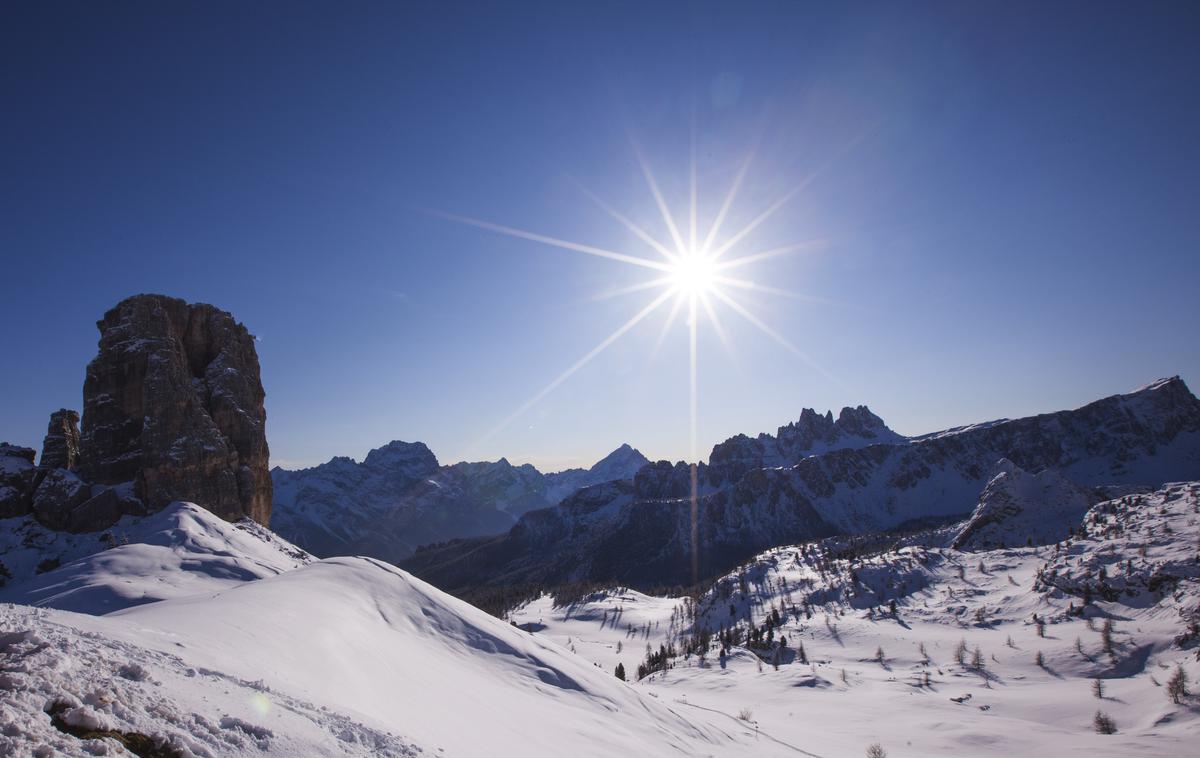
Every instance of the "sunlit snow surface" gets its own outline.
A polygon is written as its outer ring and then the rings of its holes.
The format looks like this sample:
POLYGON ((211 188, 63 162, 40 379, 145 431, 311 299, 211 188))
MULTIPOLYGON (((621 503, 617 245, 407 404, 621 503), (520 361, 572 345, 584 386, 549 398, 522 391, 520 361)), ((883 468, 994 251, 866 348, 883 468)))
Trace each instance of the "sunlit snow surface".
MULTIPOLYGON (((892 755, 1045 755, 1196 756, 1200 738, 1200 696, 1174 706, 1164 687, 1177 662, 1189 672, 1193 692, 1200 690, 1200 669, 1195 642, 1185 651, 1171 643, 1186 628, 1185 615, 1200 619, 1200 519, 1199 484, 1169 485, 1120 513, 1124 533, 1112 533, 1121 500, 1100 504, 1088 512, 1088 538, 1075 540, 1055 553, 1054 546, 974 552, 909 547, 852 563, 841 561, 823 576, 794 547, 768 551, 745 566, 746 594, 740 591, 739 571, 728 575, 729 597, 712 591, 700 599, 700 620, 714 629, 751 615, 758 624, 773 607, 800 608, 781 629, 793 652, 801 642, 811 663, 787 662, 776 668, 744 648, 736 648, 722 665, 714 651, 702 665, 695 655, 634 685, 639 690, 692 713, 748 714, 759 730, 760 754, 794 755, 793 748, 827 756, 858 756, 877 741, 892 755), (1096 573, 1106 565, 1109 584, 1123 590, 1118 602, 1096 601, 1089 622, 1065 613, 1081 599, 1048 587, 1032 590, 1039 568, 1060 587, 1096 573), (1143 581, 1163 573, 1185 578, 1164 593, 1146 593, 1143 581), (1114 736, 1094 733, 1093 718, 1098 709, 1112 717, 1120 730, 1114 736), (1115 660, 1103 652, 1101 630, 1105 619, 1114 620, 1115 660), (803 613, 803 598, 810 593, 820 599, 841 596, 842 601, 815 605, 811 619, 803 613), (956 665, 953 653, 962 640, 968 646, 967 665, 956 665), (1092 677, 1104 678, 1104 699, 1092 695, 1092 677), (898 597, 898 619, 887 617, 887 598, 898 597), (980 672, 969 665, 976 646, 985 664, 980 672), (1033 614, 1048 621, 1044 639, 1038 636, 1033 614), (930 662, 924 665, 918 644, 924 643, 930 662), (1035 665, 1037 651, 1044 653, 1045 667, 1035 665), (1133 573, 1125 577, 1125 562, 1131 558, 1133 573), (921 686, 928 671, 932 686, 921 686), (882 647, 884 663, 874 660, 882 647), (859 581, 848 578, 852 566, 859 581)), ((648 597, 628 590, 611 590, 559 608, 546 596, 512 613, 512 619, 611 671, 620 661, 632 679, 649 646, 656 649, 689 625, 679 622, 685 600, 648 597)))
POLYGON ((99 747, 56 731, 44 709, 54 701, 69 704, 68 718, 98 728, 157 735, 185 755, 507 755, 559 755, 566 746, 577 755, 734 755, 752 745, 753 731, 736 722, 679 715, 676 707, 640 693, 554 643, 519 630, 445 594, 399 570, 368 558, 335 558, 221 590, 136 606, 102 617, 14 605, 0 606, 0 754, 27 754, 44 745, 47 754, 84 754, 99 747))
POLYGON ((0 755, 118 754, 115 740, 81 740, 54 727, 45 709, 56 702, 72 727, 149 735, 182 755, 583 756, 861 755, 876 741, 892 755, 1194 755, 1200 728, 1196 695, 1174 706, 1163 687, 1176 663, 1183 663, 1200 690, 1196 647, 1173 644, 1200 603, 1198 483, 1098 504, 1085 516, 1086 536, 1055 546, 970 552, 914 545, 851 561, 822 562, 794 547, 769 550, 698 598, 698 621, 714 628, 781 608, 791 651, 803 642, 809 665, 787 656, 778 668, 739 646, 725 659, 678 658, 673 669, 623 684, 611 672, 621 661, 632 679, 646 651, 692 629, 691 599, 657 598, 626 590, 605 590, 564 608, 543 597, 511 614, 520 629, 456 600, 390 565, 359 557, 313 561, 265 531, 224 523, 201 509, 182 504, 120 528, 145 541, 95 552, 98 535, 55 536, 65 565, 41 574, 26 569, 34 549, 7 545, 17 571, 6 592, 18 599, 104 610, 99 600, 123 599, 125 608, 101 617, 26 605, 0 605, 0 755), (1095 602, 1088 622, 1065 614, 1080 598, 1062 592, 1097 577, 1100 567, 1119 598, 1095 602), (981 651, 982 671, 953 661, 959 640, 981 651), (1118 734, 1098 735, 1091 726, 1097 709, 1116 720, 1118 734), (1115 621, 1113 656, 1103 652, 1100 629, 1105 618, 1115 621), (1105 681, 1104 699, 1093 697, 1091 677, 1105 681), (894 596, 899 618, 880 612, 894 596), (1038 637, 1034 614, 1047 621, 1045 637, 1038 637))

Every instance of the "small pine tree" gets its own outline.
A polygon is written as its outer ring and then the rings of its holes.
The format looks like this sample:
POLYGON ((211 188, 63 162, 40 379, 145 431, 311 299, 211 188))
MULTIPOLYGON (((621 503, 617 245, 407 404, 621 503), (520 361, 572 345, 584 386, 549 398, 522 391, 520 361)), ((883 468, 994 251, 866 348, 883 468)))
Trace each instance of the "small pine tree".
POLYGON ((1110 735, 1117 732, 1117 728, 1115 723, 1111 717, 1101 711, 1097 711, 1094 717, 1094 723, 1095 731, 1100 734, 1110 735))
POLYGON ((1075 641, 1075 649, 1082 657, 1086 658, 1088 657, 1082 645, 1081 639, 1078 636, 1075 641))
POLYGON ((875 743, 868 746, 866 753, 867 758, 886 758, 887 754, 886 752, 879 743, 875 743))
POLYGON ((1042 651, 1038 650, 1035 657, 1035 664, 1040 668, 1045 668, 1045 660, 1042 651))
POLYGON ((984 661, 980 647, 976 646, 972 654, 971 667, 977 670, 984 668, 984 661))
POLYGON ((626 681, 626 673, 623 664, 619 662, 616 666, 615 671, 615 675, 619 680, 626 681))
POLYGON ((965 661, 965 657, 967 650, 967 646, 964 639, 961 639, 955 649, 954 655, 954 659, 957 664, 963 665, 965 661))
POLYGON ((1098 699, 1104 699, 1104 691, 1103 682, 1100 678, 1093 679, 1092 688, 1093 695, 1098 699))
POLYGON ((878 646, 875 655, 875 660, 881 664, 884 662, 884 652, 881 646, 878 646))
POLYGON ((1113 633, 1114 625, 1111 619, 1106 619, 1101 631, 1103 648, 1105 652, 1111 656, 1114 652, 1114 648, 1113 633))
POLYGON ((1177 665, 1176 669, 1167 683, 1167 693, 1173 703, 1179 704, 1183 698, 1189 694, 1187 688, 1188 679, 1186 672, 1181 665, 1177 665))

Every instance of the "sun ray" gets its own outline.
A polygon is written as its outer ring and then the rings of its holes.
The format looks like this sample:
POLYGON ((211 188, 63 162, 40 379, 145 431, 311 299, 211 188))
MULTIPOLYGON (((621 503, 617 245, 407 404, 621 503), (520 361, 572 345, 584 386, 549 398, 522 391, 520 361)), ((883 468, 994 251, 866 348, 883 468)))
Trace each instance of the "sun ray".
POLYGON ((760 214, 753 220, 711 254, 711 258, 715 260, 719 258, 726 252, 737 244, 755 229, 771 217, 807 185, 808 179, 791 189, 760 214))
POLYGON ((720 342, 730 357, 736 359, 737 355, 725 329, 707 293, 701 293, 700 298, 700 302, 720 342))
POLYGON ((643 229, 608 204, 584 186, 576 182, 582 192, 612 217, 634 234, 648 244, 662 255, 669 261, 674 262, 678 261, 678 256, 643 229))
POLYGON ((647 305, 542 389, 470 446, 471 449, 490 439, 542 400, 559 386, 636 325, 674 294, 674 289, 669 289, 660 294, 647 305))
POLYGON ((594 301, 602 301, 654 288, 669 285, 672 281, 672 277, 668 276, 645 281, 620 288, 603 292, 589 298, 594 301))
POLYGON ((755 253, 745 255, 730 260, 715 262, 713 266, 714 270, 721 271, 740 267, 772 258, 804 251, 821 248, 829 242, 825 238, 811 240, 782 246, 755 253))
POLYGON ((689 495, 691 559, 693 584, 698 581, 699 558, 698 503, 698 473, 697 469, 698 455, 698 416, 699 410, 698 395, 697 308, 698 293, 694 291, 690 294, 689 358, 690 388, 690 488, 689 495))
POLYGON ((751 150, 739 169, 720 209, 712 224, 701 248, 702 254, 707 255, 709 250, 727 215, 740 189, 743 180, 755 156, 755 151, 751 150))
POLYGON ((834 377, 786 338, 762 321, 731 296, 718 288, 711 291, 732 309, 765 334, 787 349, 825 377, 840 384, 840 380, 834 377))
POLYGON ((801 301, 823 304, 832 304, 828 299, 796 292, 789 290, 759 284, 751 280, 722 276, 713 276, 714 282, 745 290, 764 293, 801 301))
POLYGON ((465 216, 434 210, 426 210, 430 215, 514 237, 521 238, 560 248, 640 266, 669 272, 673 269, 669 264, 569 241, 465 216))
POLYGON ((665 223, 673 240, 677 246, 680 254, 684 252, 686 248, 678 228, 668 208, 647 161, 636 142, 631 139, 635 155, 665 223))
POLYGON ((689 226, 689 238, 687 252, 691 255, 696 255, 697 229, 697 209, 698 199, 697 176, 696 133, 696 113, 694 97, 691 116, 690 145, 690 203, 689 226))
MULTIPOLYGON (((684 298, 677 295, 661 331, 651 351, 650 356, 651 361, 656 357, 666 339, 675 320, 684 302, 684 298)), ((676 293, 674 289, 671 292, 676 293)))

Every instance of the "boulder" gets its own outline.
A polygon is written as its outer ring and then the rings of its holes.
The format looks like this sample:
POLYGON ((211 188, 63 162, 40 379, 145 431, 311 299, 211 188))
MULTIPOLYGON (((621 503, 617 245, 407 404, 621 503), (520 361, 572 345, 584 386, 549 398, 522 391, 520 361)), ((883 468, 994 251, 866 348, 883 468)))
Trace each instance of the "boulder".
MULTIPOLYGON (((264 525, 269 523, 272 497, 265 426, 264 393, 253 336, 228 313, 208 304, 194 304, 161 295, 138 295, 120 302, 97 323, 100 332, 99 351, 87 368, 78 469, 84 480, 105 485, 133 484, 133 496, 154 511, 177 499, 195 502, 228 521, 249 517, 264 525)), ((111 500, 95 504, 101 512, 111 500)))

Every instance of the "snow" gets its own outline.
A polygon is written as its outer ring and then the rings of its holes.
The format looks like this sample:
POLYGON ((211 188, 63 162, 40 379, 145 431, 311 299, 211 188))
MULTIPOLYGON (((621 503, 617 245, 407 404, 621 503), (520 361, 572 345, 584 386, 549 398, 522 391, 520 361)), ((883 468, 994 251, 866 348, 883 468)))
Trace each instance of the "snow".
MULTIPOLYGON (((656 597, 623 588, 599 589, 562 605, 543 595, 498 620, 379 560, 348 557, 317 561, 250 521, 229 525, 196 505, 178 502, 152 516, 122 519, 109 536, 50 533, 26 518, 5 522, 0 554, 13 575, 0 604, 0 755, 120 755, 122 740, 144 739, 182 756, 295 755, 431 756, 860 755, 876 741, 892 755, 1193 755, 1200 732, 1200 695, 1173 704, 1163 686, 1178 665, 1200 684, 1200 562, 1200 482, 1120 495, 1090 507, 1068 537, 1049 545, 963 551, 945 548, 962 527, 943 528, 873 548, 865 537, 844 537, 768 550, 691 597, 656 597), (698 634, 762 626, 778 610, 770 644, 731 643, 727 654, 679 654, 668 668, 634 681, 648 650, 670 645, 682 650, 698 634), (1115 719, 1117 734, 1096 734, 1092 721, 1098 709, 1115 719), (38 574, 36 563, 57 556, 63 565, 38 574), (619 662, 631 681, 622 683, 612 673, 619 662), (961 664, 954 657, 960 643, 970 652, 961 664), (1111 647, 1104 643, 1106 621, 1113 622, 1111 647), (969 661, 978 648, 982 667, 969 661)), ((1024 508, 1001 527, 1022 532, 1040 508, 1062 520, 1078 516, 1078 491, 1056 478, 1007 468, 999 479, 1024 508)))
POLYGON ((81 743, 70 744, 48 724, 41 708, 50 701, 89 705, 108 728, 158 735, 198 755, 421 754, 558 756, 567 745, 574 755, 654 754, 734 755, 753 745, 752 731, 743 724, 687 714, 622 682, 561 647, 490 616, 396 569, 369 558, 334 558, 213 593, 146 604, 101 617, 19 606, 0 606, 0 641, 5 647, 5 670, 0 681, 0 747, 26 752, 41 742, 67 754, 82 754, 81 743), (132 662, 140 667, 135 677, 120 674, 132 662))
POLYGON ((0 591, 0 601, 100 614, 147 602, 214 591, 294 569, 313 558, 249 519, 232 525, 193 503, 176 502, 146 517, 127 516, 103 533, 70 534, 46 529, 29 517, 0 520, 0 560, 12 576, 0 591), (57 569, 39 572, 39 564, 47 560, 61 564, 57 569))
POLYGON ((1083 520, 1088 534, 1058 545, 973 552, 911 546, 856 559, 835 559, 813 545, 770 550, 713 585, 690 613, 690 598, 655 598, 624 590, 599 591, 557 608, 547 595, 512 612, 512 620, 610 670, 620 661, 632 678, 649 647, 682 643, 696 627, 716 631, 751 618, 759 626, 772 609, 781 609, 784 624, 774 631, 790 642, 776 671, 773 649, 763 649, 762 656, 736 645, 722 662, 714 648, 703 661, 697 655, 675 658, 674 667, 636 682, 636 688, 691 713, 722 714, 733 721, 744 709, 759 730, 761 754, 793 754, 787 746, 820 755, 860 755, 876 741, 893 755, 1014 755, 1167 756, 1194 755, 1200 728, 1200 696, 1174 706, 1163 687, 1176 664, 1188 671, 1194 692, 1200 672, 1197 637, 1188 638, 1187 624, 1200 621, 1200 569, 1195 552, 1200 532, 1200 483, 1184 483, 1095 505, 1083 520), (1082 605, 1081 586, 1097 581, 1100 565, 1108 566, 1109 601, 1099 593, 1083 618, 1067 612, 1082 605), (956 664, 953 651, 961 642, 981 652, 983 668, 956 664), (1097 735, 1091 722, 1099 709, 1117 721, 1116 735, 1097 735), (1104 652, 1102 628, 1105 619, 1115 622, 1113 655, 1104 652), (1104 681, 1104 697, 1098 700, 1090 690, 1095 677, 1104 681), (809 664, 797 662, 797 645, 804 645, 809 664), (897 618, 888 615, 887 600, 897 600, 897 618), (1120 564, 1132 557, 1133 579, 1120 564), (1034 614, 1047 625, 1040 638, 1034 614))

